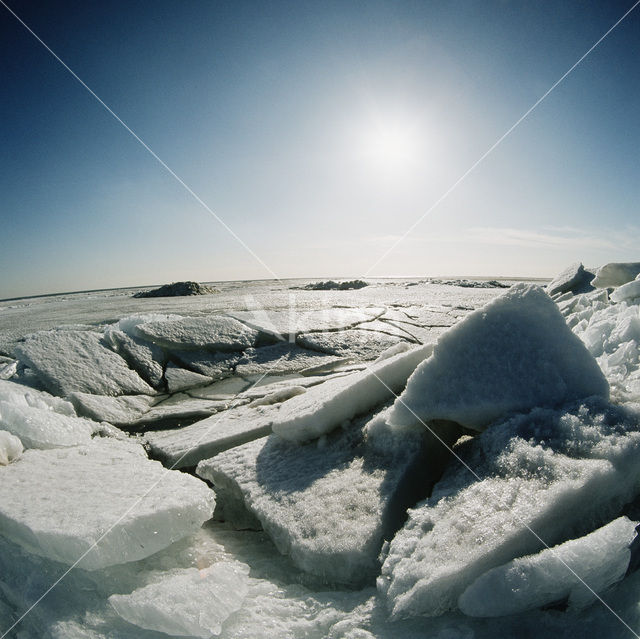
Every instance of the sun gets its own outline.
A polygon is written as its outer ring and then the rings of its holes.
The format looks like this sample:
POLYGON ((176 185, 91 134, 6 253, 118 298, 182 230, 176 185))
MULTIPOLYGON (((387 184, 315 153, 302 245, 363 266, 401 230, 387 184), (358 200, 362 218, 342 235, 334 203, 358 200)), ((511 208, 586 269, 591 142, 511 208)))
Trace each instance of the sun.
POLYGON ((416 126, 408 118, 388 117, 378 117, 369 122, 363 128, 361 138, 361 157, 370 168, 387 173, 401 171, 407 169, 416 162, 420 154, 420 136, 416 126))

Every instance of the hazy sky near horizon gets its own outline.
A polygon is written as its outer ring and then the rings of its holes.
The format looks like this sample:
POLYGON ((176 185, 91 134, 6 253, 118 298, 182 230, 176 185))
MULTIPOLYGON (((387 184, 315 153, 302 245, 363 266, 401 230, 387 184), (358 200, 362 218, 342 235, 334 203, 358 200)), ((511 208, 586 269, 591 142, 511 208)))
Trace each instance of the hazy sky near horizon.
POLYGON ((549 0, 252 2, 172 1, 106 2, 4 0, 271 269, 267 270, 148 153, 1 5, 0 10, 0 298, 51 292, 163 283, 171 281, 304 277, 482 275, 551 276, 574 260, 589 266, 640 258, 640 6, 380 262, 382 256, 634 3, 627 2, 561 2, 549 0))

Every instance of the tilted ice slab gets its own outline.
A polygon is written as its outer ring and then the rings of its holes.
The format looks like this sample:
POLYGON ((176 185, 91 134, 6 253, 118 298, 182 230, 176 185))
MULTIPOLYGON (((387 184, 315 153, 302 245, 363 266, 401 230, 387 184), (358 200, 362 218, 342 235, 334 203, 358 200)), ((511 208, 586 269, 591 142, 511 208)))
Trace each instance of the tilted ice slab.
POLYGON ((67 401, 10 381, 0 381, 0 428, 8 431, 19 437, 26 448, 51 448, 78 445, 88 443, 93 433, 102 427, 95 422, 77 417, 72 404, 67 401))
POLYGON ((556 276, 546 287, 547 293, 551 296, 561 293, 572 292, 584 292, 587 288, 591 288, 590 283, 594 276, 593 274, 585 270, 581 262, 577 262, 569 266, 556 276))
POLYGON ((210 315, 199 317, 189 317, 168 321, 152 321, 138 324, 135 328, 135 332, 142 337, 168 349, 205 349, 215 351, 239 351, 253 345, 257 335, 256 331, 231 317, 219 315, 210 315))
POLYGON ((537 554, 519 558, 488 571, 473 582, 459 598, 459 607, 466 615, 488 617, 516 614, 566 600, 570 609, 579 609, 595 601, 598 595, 625 576, 631 555, 630 546, 636 535, 637 522, 630 521, 627 517, 621 517, 581 538, 568 541, 553 548, 546 549, 537 554))
POLYGON ((155 344, 144 340, 136 336, 132 336, 114 327, 109 327, 105 332, 105 341, 126 360, 130 367, 137 371, 144 380, 156 389, 163 385, 163 368, 166 363, 166 356, 163 350, 155 344))
POLYGON ((90 331, 64 330, 54 330, 34 334, 26 337, 24 342, 16 345, 15 350, 19 358, 33 369, 51 392, 65 396, 75 391, 106 395, 137 394, 153 394, 154 390, 134 371, 128 367, 123 358, 102 344, 101 335, 90 331))
POLYGON ((165 395, 156 397, 140 396, 127 396, 111 397, 79 393, 75 393, 70 396, 79 413, 95 420, 103 420, 115 425, 138 429, 148 426, 157 426, 164 423, 167 427, 204 418, 237 403, 246 403, 250 400, 197 399, 183 393, 177 393, 169 397, 165 395))
POLYGON ((597 270, 595 279, 592 281, 592 285, 599 288, 617 287, 633 280, 640 272, 640 261, 633 263, 609 263, 601 267, 597 270))
POLYGON ((141 628, 158 631, 170 635, 196 637, 207 639, 221 632, 223 622, 234 612, 240 608, 248 592, 248 580, 249 566, 240 562, 223 561, 202 570, 191 568, 172 572, 157 581, 126 595, 112 595, 109 599, 110 604, 123 619, 141 628))
POLYGON ((280 403, 305 391, 299 387, 289 387, 280 391, 277 397, 268 402, 264 401, 256 405, 231 408, 183 428, 147 432, 145 438, 153 455, 161 460, 169 467, 181 468, 194 466, 200 461, 213 456, 223 451, 269 435, 272 431, 272 424, 279 414, 281 407, 280 403))
POLYGON ((9 464, 20 457, 23 451, 23 446, 19 438, 5 430, 0 430, 0 466, 9 464))
POLYGON ((394 405, 389 417, 390 423, 404 426, 434 419, 451 420, 475 430, 481 430, 493 421, 513 411, 523 411, 539 406, 558 406, 565 402, 594 395, 608 397, 608 385, 597 363, 569 328, 554 302, 537 286, 519 284, 481 309, 472 313, 440 337, 430 358, 419 366, 408 381, 406 389, 394 405))
POLYGON ((74 416, 76 415, 73 405, 69 401, 54 396, 44 391, 37 390, 13 381, 0 380, 0 401, 4 401, 16 406, 37 408, 49 410, 63 415, 74 416))
POLYGON ((148 460, 140 445, 109 439, 97 439, 87 446, 48 451, 28 450, 16 463, 0 468, 0 533, 32 553, 60 562, 91 570, 147 557, 177 540, 196 531, 211 516, 215 502, 214 493, 204 483, 189 475, 164 469, 160 463, 148 460))
POLYGON ((396 396, 404 387, 407 380, 418 364, 431 354, 433 345, 418 347, 373 364, 363 371, 344 377, 331 380, 319 386, 309 389, 305 395, 294 398, 283 405, 279 415, 272 425, 273 432, 288 440, 300 442, 316 438, 331 431, 343 422, 368 411, 396 396))
POLYGON ((182 368, 170 362, 165 369, 165 377, 167 384, 167 389, 169 393, 174 393, 194 387, 211 384, 212 380, 210 377, 182 368))
POLYGON ((614 408, 596 399, 567 411, 537 408, 528 415, 515 417, 484 432, 458 451, 466 465, 455 463, 450 465, 430 498, 410 512, 408 521, 391 542, 377 587, 386 597, 393 616, 437 615, 456 607, 458 598, 473 581, 489 570, 519 557, 585 534, 609 521, 640 491, 640 465, 638 461, 640 426, 638 415, 614 408))
MULTIPOLYGON (((229 450, 198 464, 197 474, 213 482, 222 508, 220 516, 242 526, 250 524, 251 519, 245 516, 243 506, 258 520, 281 552, 288 555, 299 568, 329 582, 360 586, 373 581, 379 570, 378 556, 384 539, 389 539, 402 523, 406 507, 426 492, 430 472, 441 471, 441 459, 449 453, 438 442, 429 451, 422 433, 416 432, 397 439, 388 433, 385 445, 380 445, 380 435, 373 446, 362 434, 365 419, 342 430, 335 431, 318 442, 300 445, 272 436, 229 450)), ((450 426, 441 433, 449 445, 458 437, 458 429, 450 426)))
POLYGON ((288 340, 292 339, 300 333, 306 333, 312 331, 330 331, 351 328, 364 322, 370 321, 384 314, 385 308, 369 307, 365 308, 328 308, 315 311, 299 311, 294 308, 287 310, 260 310, 237 311, 230 314, 244 323, 265 334, 274 336, 279 339, 288 340))
POLYGON ((242 354, 240 353, 217 352, 213 353, 201 350, 192 351, 186 350, 171 350, 171 357, 179 364, 184 367, 202 375, 209 377, 210 381, 223 379, 232 375, 235 367, 239 360, 242 354))
POLYGON ((617 288, 611 295, 611 299, 615 302, 621 302, 627 300, 632 300, 640 298, 640 279, 635 279, 617 288))

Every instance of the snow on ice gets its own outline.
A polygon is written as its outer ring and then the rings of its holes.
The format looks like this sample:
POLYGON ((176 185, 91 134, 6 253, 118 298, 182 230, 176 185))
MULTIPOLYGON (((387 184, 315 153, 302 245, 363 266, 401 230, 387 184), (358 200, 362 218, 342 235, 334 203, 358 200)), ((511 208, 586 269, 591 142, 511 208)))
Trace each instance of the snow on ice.
POLYGON ((0 529, 3 535, 33 553, 67 564, 93 569, 143 558, 194 532, 211 516, 215 502, 214 493, 201 481, 182 473, 166 470, 157 462, 148 460, 140 445, 109 439, 95 439, 89 445, 55 450, 27 450, 16 463, 0 468, 0 529))
POLYGON ((574 399, 597 395, 608 397, 608 385, 598 366, 579 339, 571 333, 557 307, 539 287, 518 284, 505 294, 468 316, 439 339, 431 357, 421 364, 410 378, 405 391, 396 401, 389 419, 392 424, 403 426, 434 419, 451 420, 472 429, 481 430, 493 421, 510 412, 528 410, 537 406, 557 406, 574 399))
POLYGON ((623 516, 587 535, 544 550, 537 554, 517 558, 506 564, 489 570, 470 585, 459 598, 460 609, 467 615, 485 617, 509 615, 565 601, 569 609, 578 609, 594 602, 597 596, 624 577, 627 571, 631 554, 630 547, 635 538, 637 523, 623 516))

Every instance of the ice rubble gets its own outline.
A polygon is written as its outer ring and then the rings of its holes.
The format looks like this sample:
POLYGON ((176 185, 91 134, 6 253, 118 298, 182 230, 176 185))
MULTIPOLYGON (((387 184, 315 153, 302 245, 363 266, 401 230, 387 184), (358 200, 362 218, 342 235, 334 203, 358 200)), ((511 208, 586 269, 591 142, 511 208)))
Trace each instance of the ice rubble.
POLYGON ((11 462, 19 458, 22 454, 23 450, 23 446, 19 438, 5 430, 0 430, 0 466, 9 464, 11 462))
POLYGON ((637 522, 631 521, 626 517, 620 517, 586 536, 566 542, 553 548, 546 549, 537 554, 518 558, 508 563, 490 570, 474 581, 459 597, 459 608, 467 615, 486 617, 515 614, 567 600, 569 609, 580 609, 596 600, 597 596, 625 576, 631 555, 630 546, 636 535, 637 522))
POLYGON ((65 396, 75 391, 107 395, 136 394, 153 394, 154 390, 134 371, 130 369, 119 355, 103 345, 101 334, 89 331, 67 330, 57 330, 36 333, 26 337, 24 342, 17 345, 15 349, 19 359, 31 367, 51 392, 65 396))
POLYGON ((433 345, 425 345, 393 356, 373 364, 363 371, 349 376, 332 380, 309 390, 306 394, 286 402, 272 426, 273 432, 288 440, 299 442, 317 438, 337 427, 343 422, 363 413, 392 398, 402 390, 408 378, 420 362, 430 355, 433 349, 433 345))
MULTIPOLYGON (((414 490, 426 490, 429 477, 437 476, 448 453, 439 442, 426 443, 423 433, 414 433, 399 439, 388 433, 383 446, 368 442, 363 431, 365 419, 332 433, 318 442, 301 446, 273 435, 227 451, 199 464, 196 473, 213 482, 222 507, 220 516, 241 525, 249 525, 252 520, 246 516, 243 506, 257 519, 282 553, 289 555, 297 566, 332 583, 359 585, 372 583, 379 570, 378 557, 383 540, 390 538, 401 524, 406 506, 416 497, 414 490)), ((447 425, 440 434, 450 445, 460 434, 456 426, 447 425)))
POLYGON ((566 410, 536 409, 527 415, 517 416, 499 425, 494 425, 457 452, 465 463, 450 465, 430 498, 410 511, 408 522, 391 541, 378 583, 394 616, 437 615, 456 607, 458 598, 470 584, 484 573, 519 556, 540 551, 544 544, 553 545, 587 533, 609 521, 636 495, 640 487, 640 466, 636 457, 640 444, 640 416, 595 399, 566 410))
POLYGON ((632 303, 628 300, 617 304, 608 304, 605 290, 604 298, 593 295, 580 295, 560 305, 566 317, 567 323, 582 340, 589 351, 597 360, 611 387, 611 395, 613 400, 621 402, 626 401, 640 401, 640 352, 638 346, 640 342, 640 305, 632 303))
POLYGON ((214 493, 202 482, 193 477, 164 469, 158 462, 148 460, 140 445, 109 439, 95 439, 89 445, 55 450, 28 450, 16 463, 0 468, 0 527, 2 534, 31 552, 57 561, 91 570, 146 557, 198 529, 211 515, 215 504, 214 493))
POLYGON ((221 632, 223 622, 234 612, 240 608, 248 592, 248 580, 249 566, 240 562, 218 562, 205 569, 190 568, 177 571, 127 595, 112 595, 108 600, 122 618, 139 627, 172 635, 195 637, 206 639, 221 632))
POLYGON ((409 380, 405 390, 395 403, 389 419, 394 425, 405 426, 434 419, 452 420, 469 428, 481 430, 496 419, 512 411, 523 411, 538 406, 556 406, 571 400, 596 395, 608 397, 608 385, 600 369, 580 340, 573 334, 556 306, 543 290, 536 286, 519 284, 481 309, 470 314, 439 338, 432 355, 417 368, 409 380))
POLYGON ((599 268, 596 272, 596 276, 592 283, 593 286, 600 288, 617 287, 633 280, 640 272, 640 261, 633 263, 609 263, 599 268))

